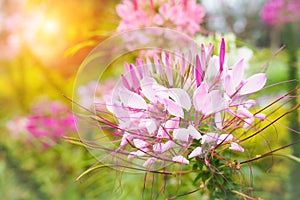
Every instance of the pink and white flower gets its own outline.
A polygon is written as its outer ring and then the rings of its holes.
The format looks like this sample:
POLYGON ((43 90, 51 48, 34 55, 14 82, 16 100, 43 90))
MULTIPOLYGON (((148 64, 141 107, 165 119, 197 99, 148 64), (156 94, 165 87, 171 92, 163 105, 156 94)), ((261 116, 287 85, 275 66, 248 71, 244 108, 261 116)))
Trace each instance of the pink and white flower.
MULTIPOLYGON (((239 152, 244 152, 244 148, 239 143, 238 136, 228 132, 232 127, 248 129, 255 119, 264 120, 265 115, 261 113, 252 113, 250 108, 257 103, 253 100, 248 100, 247 96, 262 89, 266 82, 266 75, 262 73, 256 74, 248 78, 244 78, 244 63, 242 59, 232 66, 227 66, 225 59, 225 41, 221 40, 220 55, 212 55, 214 47, 210 44, 207 48, 202 45, 199 54, 189 62, 182 56, 168 54, 163 52, 160 57, 154 56, 152 64, 149 58, 145 61, 137 60, 136 65, 124 63, 125 73, 115 87, 108 103, 107 108, 117 120, 118 133, 119 139, 119 147, 116 153, 127 154, 129 159, 135 159, 144 160, 143 167, 153 167, 155 163, 165 164, 173 162, 181 164, 188 164, 193 157, 205 157, 209 152, 218 150, 220 147, 239 152), (210 124, 212 119, 214 123, 210 124)), ((209 166, 209 161, 205 158, 205 163, 209 166)))

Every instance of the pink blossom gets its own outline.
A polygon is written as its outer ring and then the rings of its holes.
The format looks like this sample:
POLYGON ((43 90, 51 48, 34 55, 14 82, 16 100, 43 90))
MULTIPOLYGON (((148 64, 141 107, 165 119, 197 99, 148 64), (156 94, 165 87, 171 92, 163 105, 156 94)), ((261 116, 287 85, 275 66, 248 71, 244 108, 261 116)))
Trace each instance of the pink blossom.
POLYGON ((35 138, 39 140, 48 145, 55 143, 63 136, 69 133, 75 132, 75 126, 73 114, 70 112, 69 108, 59 102, 52 101, 54 102, 48 101, 50 102, 41 102, 33 107, 30 114, 27 118, 28 121, 26 127, 27 131, 35 138))
POLYGON ((196 3, 196 0, 186 0, 182 1, 164 0, 123 0, 122 4, 117 5, 116 9, 117 13, 121 19, 120 23, 117 30, 120 31, 125 31, 140 28, 151 27, 155 26, 169 28, 174 29, 178 31, 183 32, 193 37, 197 33, 199 33, 202 29, 200 25, 203 21, 205 11, 201 5, 196 3))
POLYGON ((269 0, 264 6, 261 13, 262 19, 263 19, 265 23, 275 26, 280 26, 285 23, 296 21, 300 19, 300 12, 299 14, 300 6, 300 2, 297 0, 269 0))
POLYGON ((227 66, 226 57, 225 42, 223 39, 219 55, 212 55, 214 47, 210 44, 208 48, 201 44, 200 53, 189 61, 177 56, 162 52, 160 56, 153 56, 153 64, 149 58, 145 61, 137 60, 135 64, 124 64, 125 73, 121 76, 121 80, 112 93, 110 102, 107 108, 115 118, 113 127, 118 127, 117 132, 120 137, 116 140, 119 152, 126 155, 133 160, 142 160, 143 167, 150 167, 156 163, 165 164, 172 162, 183 164, 188 164, 193 157, 205 158, 205 162, 209 165, 209 160, 204 157, 211 151, 218 148, 227 149, 243 152, 244 150, 238 143, 238 138, 234 133, 228 133, 227 129, 231 126, 235 129, 250 128, 255 118, 262 120, 266 117, 263 113, 252 113, 250 109, 257 103, 253 100, 248 100, 247 96, 263 89, 266 82, 266 75, 262 73, 253 75, 248 78, 244 76, 244 63, 242 59, 232 66, 227 66))

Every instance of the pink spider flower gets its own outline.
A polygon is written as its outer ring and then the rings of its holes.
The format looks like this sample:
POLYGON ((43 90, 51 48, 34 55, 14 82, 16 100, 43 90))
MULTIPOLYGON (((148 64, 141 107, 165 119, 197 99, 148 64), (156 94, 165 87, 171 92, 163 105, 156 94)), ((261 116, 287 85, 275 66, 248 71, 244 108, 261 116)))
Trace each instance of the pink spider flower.
POLYGON ((300 2, 297 0, 269 0, 264 6, 261 13, 261 16, 264 22, 271 25, 276 26, 280 26, 283 24, 290 22, 296 21, 300 19, 300 15, 299 11, 300 7, 300 2))
POLYGON ((163 27, 173 29, 187 34, 193 36, 201 31, 201 27, 200 24, 203 23, 203 19, 205 14, 205 11, 201 5, 197 4, 196 0, 150 0, 123 0, 122 4, 117 5, 116 9, 117 13, 121 19, 120 23, 117 29, 119 31, 125 31, 139 28, 152 27, 163 27))
POLYGON ((39 140, 48 146, 57 143, 60 138, 65 135, 69 133, 75 132, 75 126, 73 114, 70 112, 69 108, 62 104, 58 102, 52 101, 54 102, 42 102, 34 106, 32 109, 30 116, 27 117, 27 121, 26 128, 29 133, 35 138, 39 140))
MULTIPOLYGON (((156 165, 163 166, 169 163, 189 164, 192 158, 205 158, 205 163, 209 166, 209 159, 206 155, 210 152, 225 148, 230 151, 244 152, 244 148, 239 143, 239 137, 230 132, 233 129, 246 129, 252 126, 255 119, 264 120, 264 113, 252 113, 249 109, 257 102, 247 99, 249 94, 255 93, 263 88, 266 82, 266 75, 262 73, 256 74, 248 78, 244 78, 244 71, 243 58, 233 66, 227 66, 225 55, 225 40, 221 41, 220 55, 212 55, 214 46, 210 44, 206 49, 202 44, 199 54, 189 63, 184 56, 173 55, 162 52, 160 57, 154 55, 153 64, 148 58, 145 62, 140 60, 134 65, 125 63, 125 73, 114 89, 111 100, 107 104, 107 108, 115 118, 116 122, 109 125, 118 130, 114 135, 115 141, 119 147, 113 153, 127 155, 128 159, 132 160, 136 159, 143 167, 150 168, 156 165)), ((106 120, 101 122, 108 124, 106 120)))

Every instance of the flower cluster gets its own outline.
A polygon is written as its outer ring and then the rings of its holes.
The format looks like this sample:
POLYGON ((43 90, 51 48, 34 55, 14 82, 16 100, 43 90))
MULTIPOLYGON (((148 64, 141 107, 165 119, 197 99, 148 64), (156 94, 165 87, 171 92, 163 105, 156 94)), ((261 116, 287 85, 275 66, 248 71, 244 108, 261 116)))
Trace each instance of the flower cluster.
POLYGON ((117 120, 116 125, 112 125, 118 130, 114 135, 119 146, 115 153, 125 154, 130 159, 135 159, 148 169, 157 166, 164 166, 169 163, 189 164, 191 159, 195 157, 204 159, 204 163, 209 167, 210 161, 207 155, 212 152, 227 149, 244 153, 244 149, 239 143, 240 139, 238 135, 234 135, 234 130, 247 129, 252 126, 255 119, 264 121, 265 115, 261 113, 253 113, 248 110, 256 104, 255 100, 248 100, 247 96, 262 89, 266 82, 266 74, 260 73, 244 79, 244 60, 242 59, 232 66, 227 66, 225 58, 225 41, 222 39, 219 56, 212 55, 214 47, 211 43, 208 47, 202 45, 199 54, 190 61, 184 56, 173 55, 162 52, 161 57, 154 56, 152 64, 150 59, 143 61, 139 60, 136 65, 125 63, 125 74, 121 76, 121 81, 115 88, 107 108, 117 120))
POLYGON ((41 142, 46 146, 52 145, 58 142, 59 138, 60 138, 68 133, 72 133, 76 131, 75 126, 74 118, 69 108, 59 102, 54 101, 44 102, 37 104, 31 109, 31 113, 26 117, 18 118, 8 123, 7 127, 10 131, 12 133, 21 137, 21 135, 25 137, 29 142, 34 138, 41 142))
POLYGON ((203 23, 203 18, 205 14, 205 11, 201 5, 196 3, 196 0, 184 0, 180 1, 174 0, 131 0, 124 0, 122 4, 117 5, 116 9, 117 13, 121 18, 121 21, 118 27, 117 31, 125 31, 140 28, 156 26, 157 27, 163 27, 173 29, 187 34, 193 36, 197 33, 201 31, 200 23, 203 23))
POLYGON ((297 0, 269 0, 265 5, 263 8, 261 15, 262 15, 262 19, 268 24, 275 26, 279 26, 285 23, 292 22, 300 19, 299 8, 300 10, 300 2, 297 0))

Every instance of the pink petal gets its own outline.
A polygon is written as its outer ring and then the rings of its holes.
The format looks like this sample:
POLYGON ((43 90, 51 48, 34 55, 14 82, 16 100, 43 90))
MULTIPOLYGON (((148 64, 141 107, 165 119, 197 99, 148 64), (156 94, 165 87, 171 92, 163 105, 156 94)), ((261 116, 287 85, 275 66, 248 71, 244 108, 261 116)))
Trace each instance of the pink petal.
POLYGON ((130 67, 128 63, 126 62, 124 62, 124 68, 125 74, 131 73, 130 72, 130 67))
POLYGON ((207 143, 211 143, 217 141, 218 139, 218 133, 213 133, 209 132, 211 133, 206 133, 206 134, 202 136, 202 139, 201 144, 207 143))
POLYGON ((221 112, 217 112, 215 115, 215 124, 218 129, 222 129, 223 127, 223 122, 221 114, 221 112))
POLYGON ((139 85, 137 77, 135 72, 135 68, 134 65, 130 64, 130 73, 133 85, 133 87, 135 90, 139 88, 139 85))
POLYGON ((254 121, 254 118, 252 117, 250 118, 244 119, 244 124, 243 129, 245 129, 249 127, 254 121))
POLYGON ((209 98, 207 86, 205 82, 204 82, 195 90, 193 98, 193 103, 196 110, 199 111, 203 112, 203 110, 210 102, 209 103, 209 98))
POLYGON ((179 128, 179 126, 180 118, 178 117, 174 117, 176 118, 172 118, 167 121, 166 122, 164 126, 167 131, 173 130, 179 128))
POLYGON ((139 126, 140 127, 144 128, 144 126, 147 130, 149 134, 149 135, 153 136, 158 127, 157 126, 157 121, 154 119, 148 118, 144 119, 146 118, 143 118, 138 121, 140 121, 139 126))
POLYGON ((187 159, 180 155, 181 156, 176 156, 172 158, 173 161, 178 163, 185 164, 189 164, 189 161, 187 159))
POLYGON ((120 146, 124 146, 129 143, 127 142, 130 141, 133 139, 133 136, 127 133, 123 134, 121 141, 120 146))
POLYGON ((228 96, 232 96, 236 91, 235 89, 233 80, 231 76, 229 75, 231 74, 227 74, 225 77, 224 84, 225 90, 228 96))
POLYGON ((121 89, 119 93, 120 98, 124 105, 129 107, 131 108, 140 109, 144 109, 146 110, 148 106, 144 99, 139 95, 124 88, 123 90, 121 89))
POLYGON ((189 159, 200 155, 202 154, 202 148, 200 147, 196 147, 189 155, 188 157, 189 159))
POLYGON ((140 78, 142 79, 143 77, 143 68, 142 68, 144 64, 143 65, 143 61, 140 61, 137 57, 136 62, 136 68, 140 78))
POLYGON ((208 63, 205 63, 209 60, 207 59, 208 57, 206 55, 205 48, 204 44, 201 44, 201 50, 200 57, 201 57, 200 61, 200 65, 202 69, 202 71, 206 71, 206 64, 208 63))
POLYGON ((181 128, 177 129, 176 128, 173 132, 173 138, 179 140, 183 142, 187 142, 189 137, 189 133, 188 133, 187 129, 181 128))
POLYGON ((236 63, 232 68, 232 76, 234 84, 235 88, 236 87, 240 84, 244 77, 244 59, 242 59, 236 63))
POLYGON ((244 148, 241 147, 241 146, 234 142, 231 142, 230 145, 229 149, 241 152, 244 152, 244 148))
POLYGON ((166 67, 166 73, 167 77, 170 87, 173 87, 173 81, 172 68, 170 67, 166 67))
POLYGON ((176 144, 172 141, 170 140, 168 141, 164 144, 163 144, 161 152, 163 153, 169 150, 174 147, 174 144, 176 144))
POLYGON ((145 78, 141 80, 141 93, 150 101, 154 103, 155 103, 155 98, 156 100, 155 93, 155 92, 153 88, 153 85, 157 84, 155 80, 151 78, 147 77, 145 77, 145 78))
POLYGON ((221 134, 218 139, 217 144, 219 144, 225 142, 231 141, 233 139, 233 135, 231 134, 221 134))
POLYGON ((190 136, 194 139, 198 140, 202 138, 202 136, 201 135, 195 127, 191 125, 189 125, 189 128, 188 126, 187 130, 190 136))
POLYGON ((208 64, 208 65, 205 75, 205 80, 207 83, 208 87, 210 87, 214 84, 216 80, 218 75, 219 75, 218 62, 217 58, 216 57, 212 57, 212 58, 208 64))
POLYGON ((159 127, 157 135, 157 138, 162 139, 164 138, 169 139, 170 137, 167 131, 169 131, 164 128, 160 127, 159 127))
POLYGON ((237 113, 237 115, 241 117, 245 117, 249 118, 253 117, 253 114, 248 110, 242 106, 238 106, 237 113))
POLYGON ((174 100, 177 104, 184 108, 185 108, 188 112, 191 106, 191 101, 189 96, 186 91, 180 88, 173 88, 169 89, 169 91, 170 96, 174 99, 174 100))
POLYGON ((262 121, 264 121, 266 119, 266 115, 262 113, 257 113, 259 114, 256 114, 253 116, 261 120, 262 121))
MULTIPOLYGON (((214 45, 213 47, 212 43, 209 43, 208 48, 207 46, 207 51, 205 61, 208 62, 214 50, 214 45)), ((202 69, 204 70, 207 68, 202 69)))
POLYGON ((149 146, 149 143, 143 140, 139 139, 133 139, 134 146, 139 149, 149 146))
POLYGON ((260 90, 264 87, 265 84, 267 79, 266 74, 262 73, 258 73, 260 74, 256 74, 247 79, 245 83, 240 90, 240 94, 243 95, 252 93, 256 92, 260 90))
POLYGON ((125 76, 122 74, 121 77, 122 78, 122 82, 124 86, 126 89, 130 90, 130 86, 125 76))
POLYGON ((206 113, 210 114, 214 112, 218 112, 225 109, 226 107, 226 102, 224 98, 222 96, 222 92, 219 90, 214 90, 209 93, 210 97, 211 105, 210 107, 208 103, 208 106, 205 108, 207 109, 206 113))
POLYGON ((168 112, 172 115, 175 115, 173 116, 184 118, 184 113, 182 108, 177 104, 171 100, 167 99, 164 99, 165 104, 168 112))
POLYGON ((195 74, 197 87, 201 84, 202 80, 202 69, 200 59, 198 55, 197 54, 196 59, 195 74))
POLYGON ((247 109, 251 108, 252 106, 256 104, 256 101, 254 100, 248 100, 242 103, 242 105, 247 109))
POLYGON ((157 160, 157 158, 151 158, 147 159, 143 165, 144 167, 148 167, 154 164, 157 160))
POLYGON ((139 150, 135 152, 130 152, 128 156, 128 158, 133 158, 140 157, 145 155, 145 151, 146 152, 150 150, 146 148, 144 149, 142 150, 144 151, 139 150))

